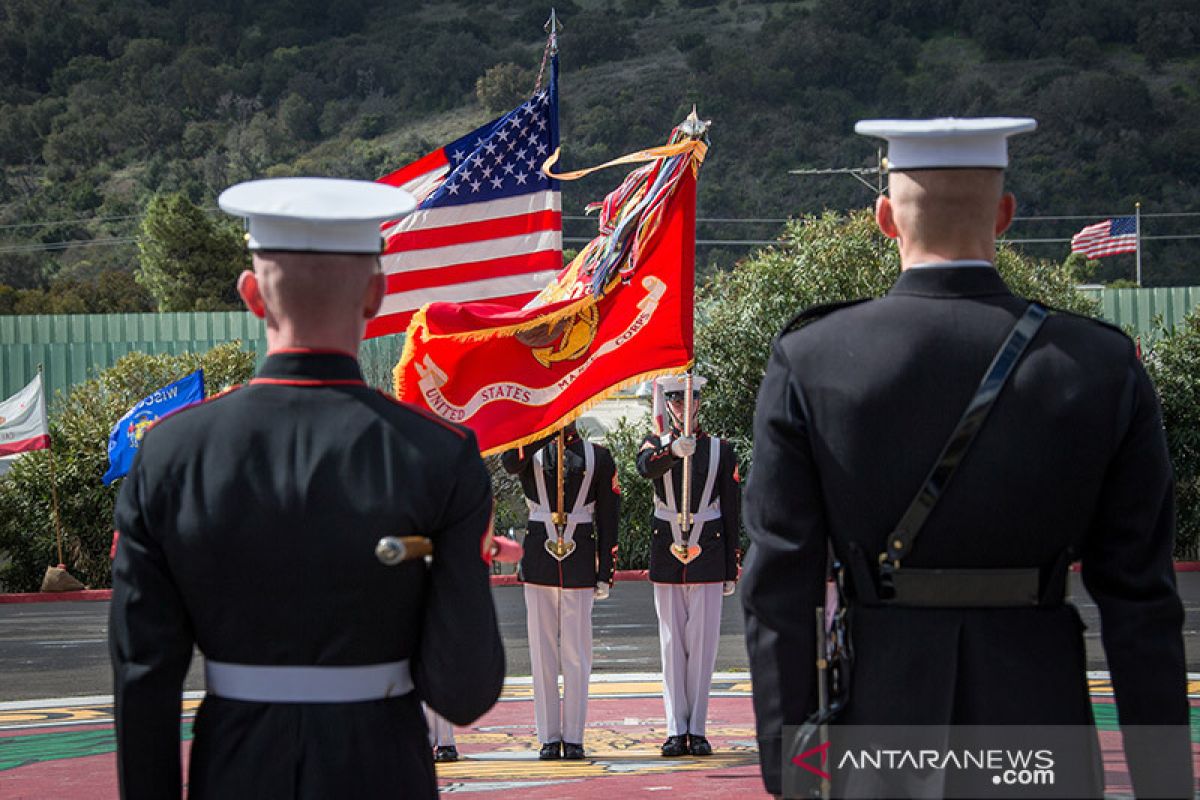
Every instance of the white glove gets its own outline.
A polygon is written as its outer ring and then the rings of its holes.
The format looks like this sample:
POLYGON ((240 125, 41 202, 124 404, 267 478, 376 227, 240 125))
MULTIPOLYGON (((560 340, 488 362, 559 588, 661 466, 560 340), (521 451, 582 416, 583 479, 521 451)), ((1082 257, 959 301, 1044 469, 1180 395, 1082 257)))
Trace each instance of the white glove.
POLYGON ((736 590, 736 581, 732 581, 726 580, 723 585, 723 596, 728 597, 734 595, 736 590))
POLYGON ((673 440, 670 446, 671 453, 679 458, 685 458, 694 454, 696 449, 696 441, 694 437, 678 437, 673 440))
POLYGON ((594 591, 594 599, 599 600, 605 600, 610 597, 611 583, 601 581, 596 584, 594 591))

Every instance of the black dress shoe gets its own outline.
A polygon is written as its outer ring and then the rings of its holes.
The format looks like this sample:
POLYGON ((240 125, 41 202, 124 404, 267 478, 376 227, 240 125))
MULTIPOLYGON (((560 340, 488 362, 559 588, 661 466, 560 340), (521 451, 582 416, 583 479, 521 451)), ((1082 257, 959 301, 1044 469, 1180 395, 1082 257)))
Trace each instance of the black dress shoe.
POLYGON ((439 763, 450 762, 455 762, 459 760, 459 755, 455 746, 439 746, 435 748, 434 757, 434 761, 439 763))
POLYGON ((689 735, 689 746, 691 755, 696 756, 708 756, 712 755, 713 751, 711 746, 707 739, 703 736, 693 735, 689 735))
POLYGON ((561 742, 553 742, 549 743, 544 743, 541 748, 538 756, 540 760, 557 760, 561 758, 561 742))
POLYGON ((573 743, 563 742, 563 760, 581 760, 585 758, 585 753, 583 745, 573 743))
POLYGON ((686 755, 689 753, 688 739, 687 735, 675 735, 668 738, 662 746, 661 751, 663 757, 676 757, 686 755))

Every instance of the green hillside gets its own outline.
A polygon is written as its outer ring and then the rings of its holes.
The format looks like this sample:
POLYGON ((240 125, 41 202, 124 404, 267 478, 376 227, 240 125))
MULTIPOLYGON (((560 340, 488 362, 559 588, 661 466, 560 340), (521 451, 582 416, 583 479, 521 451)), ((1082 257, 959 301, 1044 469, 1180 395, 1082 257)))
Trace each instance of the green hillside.
MULTIPOLYGON (((1140 200, 1148 237, 1200 237, 1200 12, 1194 0, 810 0, 768 3, 733 0, 567 0, 556 5, 563 24, 560 84, 564 167, 579 167, 659 142, 695 103, 712 125, 713 149, 699 188, 701 218, 775 220, 800 213, 867 206, 872 192, 847 177, 797 177, 789 169, 873 166, 877 145, 851 132, 855 119, 872 116, 1015 114, 1038 117, 1040 132, 1014 140, 1011 180, 1024 216, 1092 216, 1090 220, 1022 220, 1011 233, 1015 239, 1061 238, 1108 214, 1130 213, 1140 200)), ((532 89, 542 52, 548 2, 461 2, 270 0, 5 0, 0 18, 0 313, 149 309, 149 294, 132 280, 140 215, 155 193, 181 192, 205 208, 232 182, 269 175, 312 174, 373 178, 470 129, 532 89)), ((1148 238, 1143 249, 1146 284, 1200 284, 1189 238, 1148 238)), ((701 240, 773 240, 779 223, 707 223, 699 228, 701 240)), ((613 185, 618 176, 603 173, 564 187, 564 212, 574 216, 613 185)), ((749 251, 742 245, 701 248, 706 269, 727 265, 749 251)), ((1132 277, 1133 256, 1106 258, 1099 279, 1132 277)), ((1055 242, 1027 245, 1033 255, 1062 260, 1069 248, 1055 242)), ((568 237, 589 236, 593 223, 568 219, 568 237)))

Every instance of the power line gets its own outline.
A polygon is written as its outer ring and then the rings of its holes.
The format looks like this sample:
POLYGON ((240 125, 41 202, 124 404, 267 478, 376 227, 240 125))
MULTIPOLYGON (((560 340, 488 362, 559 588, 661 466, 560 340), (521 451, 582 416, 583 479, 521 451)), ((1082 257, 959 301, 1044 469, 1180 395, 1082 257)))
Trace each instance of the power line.
MULTIPOLYGON (((1046 243, 1068 243, 1072 241, 1072 237, 1066 237, 1064 238, 1033 238, 1011 239, 1006 238, 998 239, 998 242, 1009 244, 1046 243)), ((1140 237, 1142 241, 1155 240, 1171 240, 1200 239, 1200 234, 1179 234, 1175 235, 1153 235, 1155 236, 1143 235, 1140 237)))
MULTIPOLYGON (((1131 215, 1126 212, 1118 214, 1096 215, 1047 215, 1025 216, 1015 216, 1012 221, 1058 221, 1081 220, 1100 220, 1131 215)), ((1144 213, 1140 215, 1143 219, 1150 218, 1177 217, 1200 217, 1200 212, 1160 212, 1156 213, 1144 213)))
POLYGON ((72 247, 101 246, 109 246, 133 243, 137 241, 137 237, 115 237, 106 239, 76 240, 48 243, 40 243, 6 246, 0 247, 0 254, 17 253, 30 253, 66 250, 72 247))
MULTIPOLYGON (((712 240, 696 239, 695 244, 699 246, 762 246, 775 245, 781 243, 777 240, 712 240)), ((592 237, 563 237, 563 243, 586 243, 592 241, 592 237)))
POLYGON ((0 230, 9 230, 26 228, 51 227, 91 222, 103 222, 118 221, 141 218, 143 216, 139 214, 137 215, 109 216, 105 217, 89 217, 72 219, 2 225, 0 225, 0 230))
MULTIPOLYGON (((143 218, 141 214, 95 217, 85 217, 60 220, 50 220, 0 225, 0 230, 11 230, 52 227, 77 224, 124 221, 143 218)), ((717 217, 705 217, 696 219, 697 224, 784 224, 798 217, 768 218, 749 217, 745 218, 717 217)), ((1060 221, 1102 219, 1129 215, 1125 212, 1116 214, 1072 215, 1034 215, 1013 217, 1014 221, 1032 222, 1041 221, 1060 221)), ((1200 212, 1146 212, 1141 214, 1143 219, 1154 218, 1185 218, 1200 217, 1200 212)), ((565 221, 593 221, 597 218, 593 215, 562 215, 565 221)), ((218 213, 219 207, 203 207, 199 209, 206 213, 218 213)))

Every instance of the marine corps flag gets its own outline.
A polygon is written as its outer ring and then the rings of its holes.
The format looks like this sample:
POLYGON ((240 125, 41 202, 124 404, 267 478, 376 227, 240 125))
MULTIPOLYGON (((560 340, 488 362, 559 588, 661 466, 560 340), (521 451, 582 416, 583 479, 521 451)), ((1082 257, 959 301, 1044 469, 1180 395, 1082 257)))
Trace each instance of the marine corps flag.
MULTIPOLYGON (((489 303, 432 303, 418 311, 408 329, 404 352, 395 371, 397 397, 475 430, 484 456, 529 442, 565 425, 611 393, 625 386, 688 368, 692 362, 695 200, 696 176, 708 148, 704 136, 706 125, 693 116, 674 130, 667 145, 628 155, 602 166, 646 161, 599 205, 599 235, 523 310, 489 303)), ((570 181, 594 170, 551 176, 570 181)), ((558 153, 542 168, 549 173, 558 153)))

